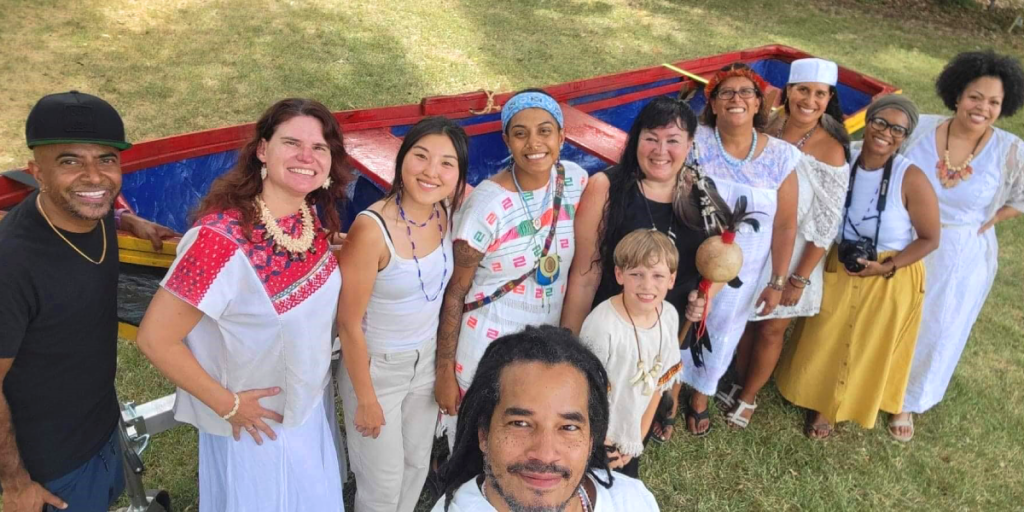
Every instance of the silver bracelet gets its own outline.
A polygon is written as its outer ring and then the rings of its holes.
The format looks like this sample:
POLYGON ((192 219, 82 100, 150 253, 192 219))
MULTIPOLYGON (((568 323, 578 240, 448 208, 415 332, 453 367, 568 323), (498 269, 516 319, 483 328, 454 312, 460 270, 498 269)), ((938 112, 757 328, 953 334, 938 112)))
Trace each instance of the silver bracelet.
POLYGON ((811 280, 795 273, 792 273, 789 277, 794 280, 800 283, 805 287, 811 284, 811 280))
POLYGON ((235 416, 238 410, 240 401, 237 393, 232 393, 234 397, 234 405, 230 412, 223 416, 222 415, 222 419, 228 421, 235 416))

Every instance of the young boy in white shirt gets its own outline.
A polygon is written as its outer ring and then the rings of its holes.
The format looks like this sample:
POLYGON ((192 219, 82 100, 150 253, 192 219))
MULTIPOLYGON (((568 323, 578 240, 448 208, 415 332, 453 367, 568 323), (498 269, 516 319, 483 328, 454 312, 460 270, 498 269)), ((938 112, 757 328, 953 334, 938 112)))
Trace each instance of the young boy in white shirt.
POLYGON ((604 364, 610 383, 609 395, 610 408, 609 427, 605 442, 612 468, 632 477, 638 477, 640 455, 664 390, 671 388, 681 367, 680 353, 678 343, 679 317, 674 307, 663 302, 667 292, 673 286, 678 265, 678 254, 672 239, 660 232, 648 229, 640 229, 626 235, 617 245, 613 253, 616 279, 624 291, 600 304, 585 318, 579 337, 604 364))

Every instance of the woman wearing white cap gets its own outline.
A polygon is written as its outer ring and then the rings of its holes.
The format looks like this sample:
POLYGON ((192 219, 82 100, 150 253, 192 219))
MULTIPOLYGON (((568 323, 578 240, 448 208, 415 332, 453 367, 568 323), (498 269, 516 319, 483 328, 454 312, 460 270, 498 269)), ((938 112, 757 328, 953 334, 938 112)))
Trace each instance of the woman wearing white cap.
MULTIPOLYGON (((766 132, 795 146, 805 154, 796 167, 798 182, 798 229, 789 270, 779 307, 763 316, 755 309, 738 348, 736 364, 739 377, 728 393, 718 393, 719 405, 730 410, 726 421, 740 428, 746 427, 756 407, 756 395, 769 379, 776 365, 782 348, 784 335, 793 318, 817 315, 822 299, 822 273, 824 256, 837 234, 849 177, 848 154, 849 136, 843 124, 837 91, 838 67, 834 62, 813 58, 794 61, 791 66, 788 84, 782 93, 783 113, 771 119, 766 132)), ((770 258, 762 271, 760 282, 768 282, 772 272, 770 258)))

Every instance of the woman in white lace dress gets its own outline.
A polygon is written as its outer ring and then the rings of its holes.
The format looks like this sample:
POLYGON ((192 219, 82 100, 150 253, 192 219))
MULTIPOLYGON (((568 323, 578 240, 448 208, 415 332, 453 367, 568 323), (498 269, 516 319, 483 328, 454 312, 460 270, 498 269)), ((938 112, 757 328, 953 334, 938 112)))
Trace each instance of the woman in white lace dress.
MULTIPOLYGON (((783 93, 784 115, 778 115, 770 122, 767 132, 793 145, 805 154, 796 167, 798 181, 797 232, 788 274, 779 307, 768 314, 754 310, 737 351, 736 366, 739 377, 728 392, 718 392, 719 406, 729 409, 727 422, 745 429, 756 407, 756 395, 769 379, 781 353, 785 333, 793 318, 817 315, 821 305, 823 257, 835 238, 838 230, 849 177, 846 153, 850 138, 841 122, 843 117, 836 87, 838 68, 834 62, 811 58, 794 61, 791 66, 788 84, 783 93)), ((769 259, 762 268, 760 282, 768 282, 772 273, 772 263, 769 259)))
POLYGON ((996 120, 1013 115, 1024 105, 1024 72, 1018 59, 989 52, 966 52, 955 57, 938 77, 935 88, 954 116, 922 116, 919 125, 908 142, 907 157, 926 173, 938 195, 942 228, 939 248, 925 259, 928 281, 924 302, 924 314, 913 360, 902 413, 892 416, 889 425, 890 434, 902 441, 909 441, 914 434, 912 414, 925 412, 941 401, 997 273, 998 244, 993 225, 1024 213, 1024 142, 1017 136, 993 126, 996 120))
POLYGON ((733 206, 741 196, 747 200, 748 209, 761 224, 758 232, 742 229, 734 241, 743 250, 744 260, 739 277, 743 283, 739 288, 726 287, 715 296, 706 324, 713 351, 703 353, 703 364, 698 367, 690 351, 684 351, 682 381, 693 388, 687 412, 687 427, 691 434, 699 436, 707 434, 711 427, 708 411, 708 397, 716 392, 719 381, 730 364, 740 337, 756 303, 767 315, 780 301, 796 234, 797 178, 792 172, 802 154, 795 146, 763 133, 768 118, 761 112, 766 82, 745 65, 738 62, 717 72, 704 90, 709 102, 702 115, 695 139, 697 161, 708 177, 713 178, 724 201, 733 206), (760 273, 770 253, 773 270, 770 284, 761 280, 760 273))

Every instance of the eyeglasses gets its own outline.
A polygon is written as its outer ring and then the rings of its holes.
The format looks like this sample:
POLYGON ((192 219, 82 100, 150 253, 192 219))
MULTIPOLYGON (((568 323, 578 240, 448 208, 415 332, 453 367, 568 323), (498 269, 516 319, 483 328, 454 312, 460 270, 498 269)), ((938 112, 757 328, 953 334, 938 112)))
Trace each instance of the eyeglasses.
POLYGON ((723 89, 716 92, 715 97, 724 100, 732 100, 737 94, 742 99, 749 99, 753 98, 757 95, 757 91, 755 88, 747 87, 748 88, 734 89, 723 89))
POLYGON ((903 138, 907 136, 909 131, 908 128, 897 124, 893 124, 880 117, 874 117, 869 120, 870 127, 878 131, 882 132, 889 130, 894 137, 899 138, 903 138))

